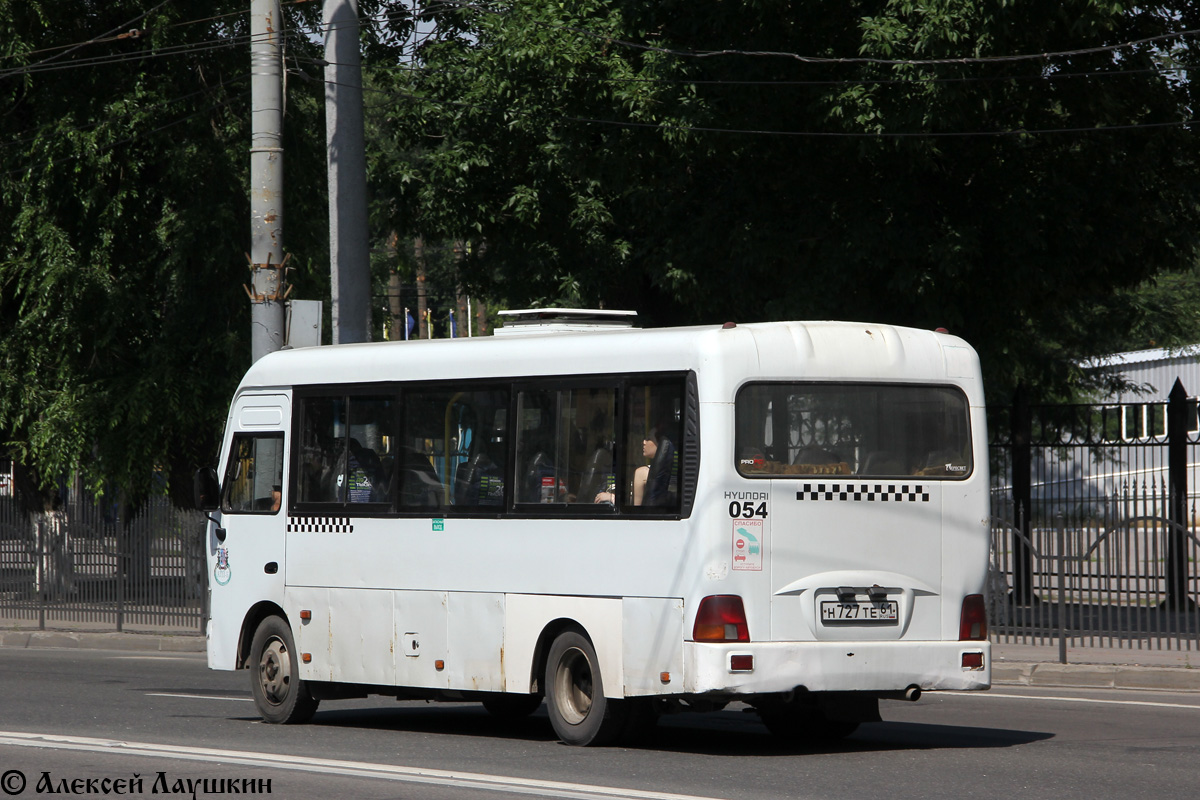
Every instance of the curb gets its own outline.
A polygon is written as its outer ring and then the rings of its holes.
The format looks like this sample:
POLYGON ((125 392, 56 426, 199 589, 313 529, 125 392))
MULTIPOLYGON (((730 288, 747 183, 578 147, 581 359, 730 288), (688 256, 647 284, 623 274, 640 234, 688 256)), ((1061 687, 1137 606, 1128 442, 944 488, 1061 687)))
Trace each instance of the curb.
POLYGON ((206 651, 206 638, 196 634, 169 635, 129 633, 97 633, 49 630, 27 631, 0 631, 0 647, 31 648, 55 648, 112 650, 136 652, 201 653, 206 651))
POLYGON ((1168 666, 1153 667, 1122 665, 994 662, 992 668, 992 685, 1012 685, 1044 687, 1100 688, 1142 690, 1200 691, 1200 670, 1168 666))

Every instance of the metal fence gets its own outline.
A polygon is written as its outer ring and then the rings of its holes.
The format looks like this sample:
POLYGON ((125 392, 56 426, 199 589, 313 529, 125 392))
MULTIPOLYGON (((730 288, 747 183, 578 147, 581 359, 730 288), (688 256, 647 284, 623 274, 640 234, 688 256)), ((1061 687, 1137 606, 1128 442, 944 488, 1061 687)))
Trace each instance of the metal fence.
POLYGON ((23 514, 10 499, 0 497, 0 619, 37 622, 39 629, 59 623, 92 623, 118 631, 145 628, 204 631, 206 591, 203 542, 204 515, 174 509, 165 498, 154 498, 130 521, 121 520, 115 508, 87 500, 73 502, 57 512, 23 514))
MULTIPOLYGON (((1200 422, 1195 401, 1177 384, 1168 403, 1032 406, 1018 401, 1010 408, 990 409, 993 534, 987 598, 993 641, 1058 646, 1063 660, 1068 646, 1150 649, 1200 650, 1200 550, 1196 513, 1200 484, 1200 422)), ((128 524, 111 509, 83 499, 53 513, 25 515, 8 498, 0 497, 0 619, 47 623, 92 623, 120 630, 150 627, 203 631, 206 620, 206 580, 202 513, 174 510, 164 498, 154 499, 128 524)))
POLYGON ((1146 649, 1200 650, 1200 543, 1196 529, 1196 494, 1200 449, 1195 402, 1177 385, 1168 402, 1131 404, 1022 406, 995 410, 991 449, 993 517, 992 565, 987 595, 993 641, 1057 645, 1063 662, 1068 646, 1146 649))

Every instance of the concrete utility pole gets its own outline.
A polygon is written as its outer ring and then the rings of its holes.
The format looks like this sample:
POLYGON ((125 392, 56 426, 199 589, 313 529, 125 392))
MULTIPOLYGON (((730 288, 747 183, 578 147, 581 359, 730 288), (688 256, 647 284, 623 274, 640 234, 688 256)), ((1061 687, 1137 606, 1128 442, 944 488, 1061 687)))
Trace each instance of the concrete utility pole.
POLYGON ((370 271, 367 222, 361 59, 359 43, 360 25, 356 0, 324 0, 325 90, 326 98, 333 344, 370 341, 370 271))
POLYGON ((281 141, 283 101, 282 78, 282 16, 279 0, 251 0, 252 139, 250 151, 251 165, 251 249, 250 253, 251 285, 246 288, 252 302, 251 331, 252 361, 284 346, 285 313, 284 302, 286 295, 282 234, 283 216, 283 153, 281 141))

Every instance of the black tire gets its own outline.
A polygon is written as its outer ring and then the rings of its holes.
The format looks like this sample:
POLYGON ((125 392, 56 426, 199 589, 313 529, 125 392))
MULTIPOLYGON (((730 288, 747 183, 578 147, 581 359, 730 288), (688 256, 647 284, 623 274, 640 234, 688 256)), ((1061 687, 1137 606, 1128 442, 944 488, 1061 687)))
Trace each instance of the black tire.
POLYGON ((262 621, 255 632, 250 653, 251 688, 257 708, 264 721, 273 724, 295 724, 310 721, 320 702, 313 698, 305 682, 298 677, 298 657, 290 627, 282 618, 271 616, 262 621))
POLYGON ((625 732, 629 709, 625 702, 605 697, 597 656, 591 642, 578 631, 569 630, 556 637, 549 650, 544 684, 549 715, 556 734, 564 744, 583 746, 598 746, 611 743, 625 732))
POLYGON ((486 696, 481 701, 484 708, 494 717, 498 719, 512 721, 522 719, 532 714, 541 706, 542 696, 534 694, 494 693, 486 696))

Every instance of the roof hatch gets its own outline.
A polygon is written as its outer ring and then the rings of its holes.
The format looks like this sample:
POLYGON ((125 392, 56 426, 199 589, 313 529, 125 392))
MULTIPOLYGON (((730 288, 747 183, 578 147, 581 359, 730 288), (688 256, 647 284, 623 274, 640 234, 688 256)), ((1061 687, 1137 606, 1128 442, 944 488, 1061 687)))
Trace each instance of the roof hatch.
POLYGON ((494 329, 494 335, 506 335, 540 333, 585 332, 636 327, 637 311, 623 310, 552 308, 538 308, 538 309, 506 310, 497 312, 504 322, 503 326, 494 329))

